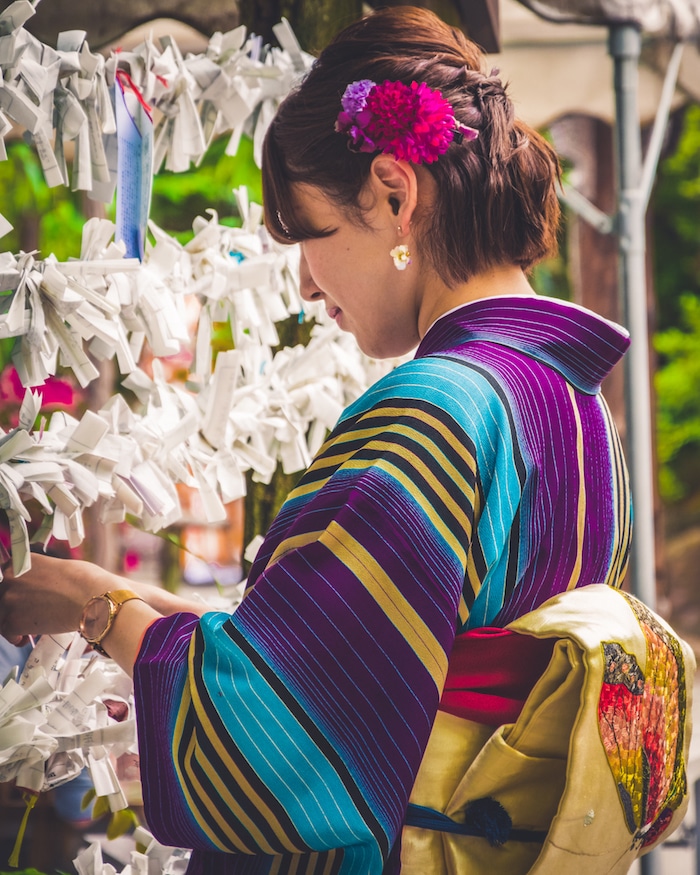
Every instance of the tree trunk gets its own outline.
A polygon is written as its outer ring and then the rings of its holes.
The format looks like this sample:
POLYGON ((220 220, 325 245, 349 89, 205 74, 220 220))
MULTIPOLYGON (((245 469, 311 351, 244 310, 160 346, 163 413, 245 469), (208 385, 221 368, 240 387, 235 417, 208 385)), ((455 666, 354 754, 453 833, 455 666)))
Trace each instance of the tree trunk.
POLYGON ((275 43, 272 27, 284 17, 289 20, 303 49, 308 52, 315 55, 344 27, 362 16, 363 8, 361 0, 239 0, 240 22, 246 25, 251 32, 262 36, 265 42, 275 43))
MULTIPOLYGON (((569 115, 554 123, 550 130, 558 152, 573 163, 572 184, 595 205, 610 216, 616 208, 615 193, 613 131, 609 124, 593 117, 581 115, 569 115)), ((618 286, 617 238, 612 234, 602 234, 577 215, 570 213, 567 217, 569 232, 569 268, 574 301, 613 321, 621 322, 621 305, 618 286)), ((626 434, 623 367, 620 363, 604 382, 603 391, 623 440, 626 434)))

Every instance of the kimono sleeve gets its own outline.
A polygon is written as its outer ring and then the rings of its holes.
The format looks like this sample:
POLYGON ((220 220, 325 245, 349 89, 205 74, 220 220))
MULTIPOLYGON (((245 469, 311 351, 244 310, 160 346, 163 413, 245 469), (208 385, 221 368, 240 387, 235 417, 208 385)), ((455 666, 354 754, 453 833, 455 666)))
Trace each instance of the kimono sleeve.
POLYGON ((406 806, 438 706, 457 621, 473 514, 476 474, 466 435, 458 435, 437 411, 405 406, 389 414, 347 421, 323 449, 280 512, 252 570, 250 588, 235 614, 209 613, 199 620, 181 615, 159 621, 148 631, 135 670, 148 822, 161 841, 234 854, 305 854, 343 848, 349 872, 380 873, 401 830, 406 806))

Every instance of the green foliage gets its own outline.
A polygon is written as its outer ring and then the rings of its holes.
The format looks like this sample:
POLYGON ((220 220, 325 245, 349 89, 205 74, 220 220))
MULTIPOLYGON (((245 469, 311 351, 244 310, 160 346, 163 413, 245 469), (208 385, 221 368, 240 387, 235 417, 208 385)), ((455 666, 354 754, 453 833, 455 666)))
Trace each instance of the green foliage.
POLYGON ((684 458, 690 452, 696 453, 700 448, 700 352, 700 298, 687 294, 680 297, 681 325, 658 333, 655 338, 655 347, 663 362, 656 373, 655 384, 657 395, 657 446, 660 469, 660 484, 663 496, 670 500, 681 498, 690 484, 687 477, 681 477, 684 458))
POLYGON ((97 796, 96 791, 92 787, 84 796, 81 803, 81 810, 86 810, 93 801, 92 817, 95 821, 110 814, 110 819, 106 828, 106 835, 109 840, 114 839, 131 831, 139 825, 138 817, 130 807, 111 813, 108 796, 97 796))
POLYGON ((15 252, 39 249, 42 257, 53 252, 60 260, 79 255, 82 230, 85 219, 82 209, 82 195, 62 186, 50 189, 45 182, 41 165, 34 149, 22 140, 14 140, 7 143, 8 160, 0 163, 0 189, 5 194, 2 205, 2 212, 15 228, 2 239, 2 250, 15 252))
POLYGON ((138 817, 132 809, 127 808, 113 813, 107 826, 106 831, 107 840, 113 840, 132 831, 139 825, 138 817))
POLYGON ((661 331, 678 324, 682 317, 680 300, 683 292, 700 295, 700 106, 691 106, 686 112, 681 136, 676 151, 661 164, 654 198, 653 221, 654 266, 658 308, 658 326, 661 331))
POLYGON ((184 243, 192 237, 192 222, 196 216, 203 215, 206 209, 213 207, 220 215, 222 223, 230 222, 236 211, 232 190, 243 185, 247 186, 250 200, 258 203, 262 202, 262 190, 261 174, 253 159, 253 143, 248 137, 242 137, 236 156, 225 155, 227 139, 221 138, 213 143, 199 166, 183 173, 162 172, 154 178, 151 217, 156 224, 168 231, 184 243))
MULTIPOLYGON (((8 160, 0 163, 0 191, 4 192, 2 212, 15 228, 2 239, 1 250, 14 252, 36 248, 42 258, 52 252, 60 261, 79 256, 83 226, 86 220, 86 200, 83 194, 62 186, 48 189, 36 151, 21 139, 8 142, 8 160)), ((236 209, 232 190, 245 184, 248 188, 250 200, 261 204, 262 196, 261 174, 253 159, 253 143, 248 137, 242 137, 236 157, 225 155, 227 137, 214 142, 199 166, 182 173, 161 172, 154 180, 151 216, 158 225, 174 233, 183 243, 192 237, 192 220, 209 208, 216 209, 225 220, 235 224, 236 209)), ((113 204, 106 209, 110 216, 115 212, 113 204)))
POLYGON ((653 340, 659 356, 659 365, 655 379, 657 398, 657 441, 660 489, 665 500, 674 502, 700 491, 700 350, 700 106, 692 106, 686 113, 683 130, 677 149, 661 166, 654 204, 654 248, 659 330, 653 340))
POLYGON ((531 284, 537 293, 546 296, 570 301, 571 295, 570 283, 567 268, 567 263, 562 249, 559 254, 535 265, 529 277, 531 284))

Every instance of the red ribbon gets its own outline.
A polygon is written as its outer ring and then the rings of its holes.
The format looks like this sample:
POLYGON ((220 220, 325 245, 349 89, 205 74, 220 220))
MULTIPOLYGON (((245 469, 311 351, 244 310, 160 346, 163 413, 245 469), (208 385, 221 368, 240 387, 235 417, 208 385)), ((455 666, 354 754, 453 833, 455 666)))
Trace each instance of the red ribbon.
POLYGON ((127 71, 123 69, 117 69, 115 76, 122 90, 125 91, 127 87, 130 88, 135 95, 139 102, 146 112, 150 120, 153 121, 153 111, 150 105, 145 100, 140 90, 135 84, 127 71))

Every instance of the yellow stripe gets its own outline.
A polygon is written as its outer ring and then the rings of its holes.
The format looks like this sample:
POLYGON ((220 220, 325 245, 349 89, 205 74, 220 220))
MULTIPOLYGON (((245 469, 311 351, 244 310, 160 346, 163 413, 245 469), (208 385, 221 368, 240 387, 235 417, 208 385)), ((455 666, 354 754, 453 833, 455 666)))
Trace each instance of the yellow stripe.
MULTIPOLYGON (((467 558, 465 574, 465 588, 468 583, 475 600, 478 595, 482 586, 483 581, 479 576, 474 558, 474 544, 476 539, 478 543, 478 525, 481 514, 481 494, 475 483, 474 500, 474 510, 472 536, 470 539, 470 546, 467 558)), ((467 621, 470 611, 463 597, 459 610, 459 615, 463 624, 467 621)))
POLYGON ((313 531, 311 532, 305 532, 286 539, 280 543, 267 564, 266 570, 280 560, 283 556, 292 551, 303 547, 310 543, 317 541, 322 531, 313 531))
POLYGON ((398 590, 393 581, 370 553, 336 522, 332 521, 320 539, 355 575, 414 651, 430 673, 439 691, 442 690, 447 668, 447 657, 425 622, 398 590))
MULTIPOLYGON (((183 691, 183 695, 176 721, 172 749, 173 761, 179 780, 180 785, 189 807, 193 814, 197 816, 198 803, 190 792, 190 782, 196 786, 198 792, 202 795, 201 788, 191 770, 190 762, 195 742, 192 735, 189 740, 185 752, 185 772, 183 773, 179 760, 178 752, 184 743, 183 735, 185 716, 191 704, 190 685, 186 683, 183 691)), ((212 831, 206 821, 202 822, 201 818, 197 818, 198 824, 202 830, 215 845, 223 851, 229 850, 212 831)))
MULTIPOLYGON (((403 449, 402 455, 423 478, 445 504, 458 524, 465 532, 467 539, 471 539, 472 523, 468 516, 452 497, 432 471, 417 455, 403 449)), ((455 537, 438 512, 431 506, 428 511, 428 516, 432 524, 441 534, 457 555, 464 559, 465 555, 465 545, 455 537)), ((270 561, 268 567, 292 550, 303 546, 316 540, 320 533, 313 532, 299 535, 284 541, 279 545, 270 561)), ((388 459, 380 458, 373 462, 375 466, 390 474, 402 484, 411 495, 416 495, 416 484, 399 468, 388 459)), ((442 455, 434 452, 442 469, 448 472, 450 479, 454 482, 463 481, 462 493, 471 504, 474 500, 474 489, 442 455)), ((390 442, 376 441, 370 445, 380 452, 394 449, 395 445, 390 442)), ((346 470, 364 470, 367 466, 367 460, 350 461, 346 466, 346 470)))
POLYGON ((329 457, 314 460, 307 470, 303 479, 306 481, 308 475, 327 469, 331 469, 326 477, 319 479, 315 479, 310 482, 302 482, 290 492, 287 500, 304 496, 319 490, 324 486, 339 467, 357 452, 357 447, 351 451, 329 457))
POLYGON ((614 437, 614 430, 609 409, 603 397, 599 394, 598 398, 605 423, 608 443, 610 450, 610 462, 612 471, 613 487, 612 503, 615 514, 615 522, 613 543, 611 551, 611 564, 609 572, 609 582, 613 583, 617 576, 621 559, 620 553, 621 539, 621 519, 618 510, 620 506, 618 475, 618 463, 616 443, 614 437))
MULTIPOLYGON (((236 782, 248 800, 252 802, 255 808, 278 839, 285 850, 292 853, 302 851, 296 845, 292 844, 286 832, 270 808, 249 783, 241 771, 227 753, 219 738, 212 732, 207 734, 208 739, 221 759, 224 766, 236 782)), ((234 799, 230 800, 229 807, 236 818, 246 825, 257 846, 265 853, 274 853, 278 849, 273 849, 234 799)), ((195 694, 194 700, 195 708, 203 723, 207 717, 201 702, 195 694)))
POLYGON ((615 539, 613 544, 612 561, 608 582, 613 585, 620 586, 625 576, 629 559, 627 552, 631 535, 632 524, 629 512, 629 484, 620 441, 612 419, 612 416, 605 400, 599 396, 607 427, 609 445, 611 449, 611 463, 613 478, 613 505, 616 511, 615 539))
POLYGON ((332 870, 335 862, 336 856, 336 850, 329 851, 328 859, 326 865, 324 869, 323 875, 331 875, 332 870))
MULTIPOLYGON (((227 807, 240 822, 246 825, 253 826, 251 833, 256 831, 252 824, 245 824, 246 818, 239 816, 238 807, 229 792, 220 793, 220 799, 214 799, 208 795, 197 778, 194 769, 194 761, 198 764, 202 770, 215 785, 221 783, 216 777, 215 769, 200 749, 194 733, 186 750, 186 771, 190 784, 195 790, 199 807, 191 809, 201 814, 203 806, 211 819, 226 837, 228 844, 240 852, 251 854, 255 851, 255 847, 248 846, 234 828, 230 820, 224 813, 227 807)), ((232 848, 224 846, 218 838, 217 845, 227 851, 232 848)), ((198 822, 210 829, 209 824, 201 818, 198 822)), ((257 836, 253 836, 258 846, 257 836)))
MULTIPOLYGON (((212 731, 207 733, 208 740, 220 758, 224 767, 236 782, 239 788, 253 805, 285 849, 290 852, 301 852, 301 849, 291 843, 287 834, 270 808, 250 784, 228 752, 218 735, 212 731)), ((236 818, 247 827, 256 844, 263 852, 271 854, 275 852, 234 798, 226 790, 227 804, 236 818)), ((193 706, 204 731, 210 725, 205 709, 195 684, 190 684, 190 692, 193 706)), ((193 663, 196 643, 194 637, 190 645, 189 662, 190 677, 194 677, 194 667, 193 663)), ((216 802, 207 798, 202 791, 203 800, 208 808, 216 802)), ((210 765, 208 772, 210 779, 214 779, 213 770, 210 765)), ((236 840, 236 836, 232 832, 231 839, 232 843, 236 840)))
POLYGON ((571 407, 576 423, 576 454, 578 467, 579 485, 577 504, 577 535, 576 560, 566 589, 573 589, 579 581, 583 557, 583 544, 585 532, 586 497, 583 433, 575 392, 572 386, 566 383, 571 402, 571 407))
MULTIPOLYGON (((401 447, 401 454, 423 478, 441 499, 470 539, 472 530, 471 521, 428 466, 415 454, 401 447)), ((414 428, 404 425, 396 425, 391 430, 391 434, 407 436, 426 448, 452 482, 463 482, 462 492, 469 502, 473 503, 476 497, 474 489, 441 451, 414 428)), ((340 463, 345 463, 345 470, 363 470, 373 463, 366 459, 352 461, 352 453, 345 453, 314 462, 309 471, 333 465, 335 471, 340 463)), ((280 544, 270 560, 269 567, 289 552, 316 540, 319 533, 306 533, 287 539, 280 544)), ((455 537, 434 508, 429 508, 429 519, 458 556, 465 557, 464 545, 455 537)), ((475 459, 436 418, 429 416, 425 419, 431 422, 449 441, 469 466, 469 470, 474 471, 475 459)), ((402 471, 391 462, 380 457, 373 464, 395 477, 414 496, 416 491, 415 485, 402 471)), ((363 445, 364 450, 370 448, 378 453, 397 450, 396 445, 389 440, 379 441, 374 440, 363 445)), ((318 490, 329 478, 296 488, 290 495, 290 499, 318 490)), ((360 437, 366 441, 380 434, 386 434, 386 427, 361 430, 353 433, 353 439, 360 437)), ((401 412, 399 408, 389 408, 379 412, 372 411, 367 418, 401 412)))
MULTIPOLYGON (((450 446, 467 464, 468 468, 472 471, 476 469, 475 459, 464 444, 460 442, 452 431, 439 419, 429 414, 409 408, 381 407, 367 412, 360 421, 364 423, 380 417, 413 418, 420 422, 420 428, 414 428, 406 424, 383 425, 366 428, 358 428, 350 432, 340 434, 335 440, 324 447, 308 469, 307 474, 320 472, 326 469, 332 469, 329 476, 357 452, 357 447, 350 451, 338 452, 331 455, 325 455, 335 442, 340 450, 343 444, 360 440, 368 442, 378 435, 400 434, 415 438, 422 446, 428 446, 423 433, 424 425, 429 425, 443 437, 450 446)), ((303 496, 320 489, 330 478, 326 478, 308 483, 301 484, 290 493, 290 498, 303 496)))
POLYGON ((470 613, 469 608, 465 600, 464 596, 462 596, 459 603, 458 612, 459 622, 460 620, 460 626, 464 626, 468 619, 470 613))
POLYGON ((616 523, 616 562, 614 568, 615 576, 612 580, 615 586, 620 586, 624 580, 629 560, 628 550, 632 532, 632 522, 629 510, 630 489, 627 471, 620 440, 612 420, 612 416, 605 402, 603 401, 605 411, 607 415, 610 443, 613 448, 614 460, 614 492, 613 499, 618 512, 616 523))
MULTIPOLYGON (((369 420, 379 417, 388 416, 405 417, 409 415, 421 425, 415 432, 420 438, 424 437, 422 433, 423 427, 427 424, 440 434, 457 454, 463 458, 471 470, 475 470, 475 461, 473 456, 466 447, 449 428, 446 423, 432 415, 421 411, 415 411, 411 409, 385 407, 377 409, 370 410, 362 420, 369 420)), ((407 433, 412 430, 406 425, 397 425, 389 430, 407 433)), ((387 431, 386 426, 380 427, 379 431, 387 431)))
MULTIPOLYGON (((467 515, 443 487, 438 479, 419 457, 412 453, 406 453, 402 456, 410 463, 415 470, 422 474, 424 480, 442 500, 451 512, 459 527, 464 530, 467 541, 471 538, 472 524, 467 515)), ((437 510, 432 506, 421 509, 426 512, 431 523, 464 565, 466 561, 466 545, 458 539, 444 522, 437 510)), ((405 488, 408 493, 420 499, 424 494, 416 489, 416 485, 401 469, 388 459, 380 458, 375 462, 375 466, 389 474, 405 488)), ((466 499, 471 503, 474 497, 473 489, 465 480, 463 490, 466 499)), ((367 466, 363 459, 346 465, 347 469, 362 469, 367 466)), ((375 442, 378 449, 394 447, 391 443, 375 442)))

